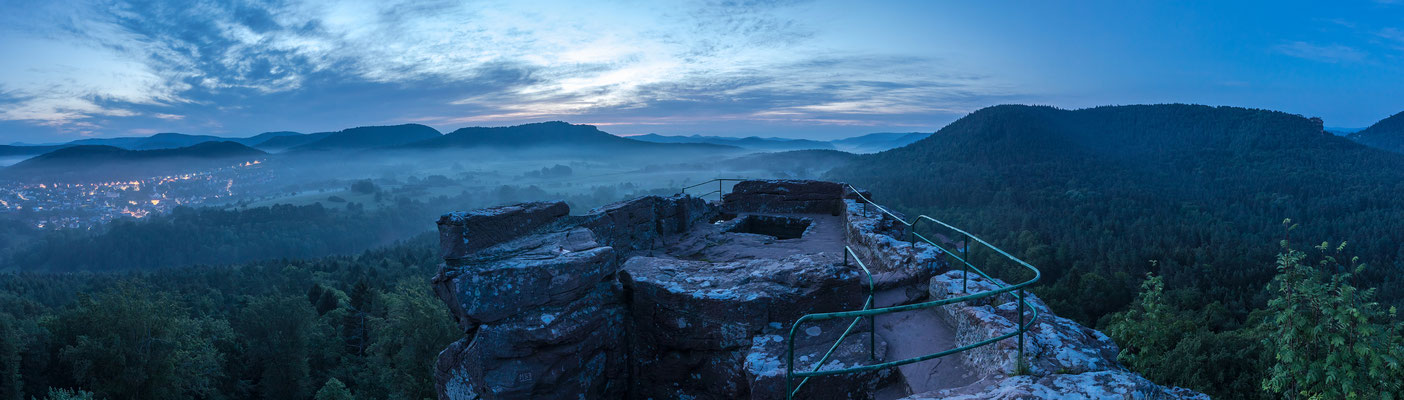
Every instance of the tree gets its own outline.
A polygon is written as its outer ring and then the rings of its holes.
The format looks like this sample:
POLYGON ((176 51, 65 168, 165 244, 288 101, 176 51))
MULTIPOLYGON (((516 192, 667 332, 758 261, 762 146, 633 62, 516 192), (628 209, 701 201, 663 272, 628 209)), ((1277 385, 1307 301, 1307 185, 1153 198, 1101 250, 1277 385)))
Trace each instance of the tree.
POLYGON ((1278 273, 1269 287, 1275 296, 1268 303, 1271 315, 1265 328, 1267 334, 1263 342, 1273 351, 1273 361, 1262 384, 1264 390, 1290 398, 1321 399, 1396 399, 1404 385, 1404 369, 1400 366, 1404 357, 1404 331, 1396 320, 1397 311, 1393 306, 1387 310, 1373 300, 1375 290, 1359 290, 1349 282, 1351 277, 1364 269, 1364 265, 1357 265, 1358 259, 1350 258, 1351 272, 1331 274, 1327 272, 1345 268, 1344 263, 1336 258, 1345 250, 1345 243, 1332 247, 1327 242, 1315 247, 1318 253, 1314 267, 1305 252, 1293 249, 1285 239, 1277 263, 1278 273))
POLYGON ((43 400, 93 400, 94 397, 92 392, 89 392, 80 390, 57 388, 50 388, 47 395, 43 400))
POLYGON ((354 400, 355 398, 349 389, 339 380, 335 378, 330 378, 321 389, 318 390, 314 397, 315 400, 354 400))
POLYGON ((158 293, 136 283, 123 283, 90 297, 82 296, 75 305, 49 321, 49 327, 63 347, 59 350, 60 359, 67 364, 75 382, 112 398, 170 399, 208 396, 214 394, 217 382, 223 375, 221 367, 224 358, 214 344, 229 337, 229 328, 223 321, 190 318, 185 307, 165 293, 158 293))
POLYGON ((364 356, 370 340, 368 325, 369 310, 371 306, 373 293, 366 279, 359 279, 350 293, 350 309, 344 322, 343 336, 347 344, 349 353, 359 356, 364 356))
POLYGON ((375 372, 379 375, 381 384, 387 388, 391 399, 418 399, 435 397, 433 369, 424 364, 425 360, 433 360, 442 349, 463 335, 453 322, 445 305, 431 294, 421 280, 406 280, 382 297, 385 309, 385 318, 377 324, 370 353, 377 359, 378 364, 375 372))
POLYGON ((293 296, 261 296, 252 300, 238 316, 236 330, 244 351, 245 364, 248 368, 247 374, 257 380, 257 390, 263 398, 303 398, 309 389, 309 338, 315 314, 308 302, 293 296))
POLYGON ((0 314, 0 400, 23 400, 23 382, 20 368, 22 347, 13 317, 7 314, 0 314))

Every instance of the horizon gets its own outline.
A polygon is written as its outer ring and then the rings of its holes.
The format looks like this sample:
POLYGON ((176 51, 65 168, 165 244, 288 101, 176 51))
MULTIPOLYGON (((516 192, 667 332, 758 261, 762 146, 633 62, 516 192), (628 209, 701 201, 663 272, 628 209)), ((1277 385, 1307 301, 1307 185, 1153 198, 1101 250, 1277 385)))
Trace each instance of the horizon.
POLYGON ((1069 5, 1024 4, 991 6, 902 2, 853 9, 832 1, 689 3, 676 9, 620 2, 586 6, 564 2, 452 5, 286 3, 268 6, 214 2, 195 7, 119 3, 108 13, 102 5, 78 2, 6 4, 0 62, 0 127, 5 143, 61 143, 79 139, 142 136, 165 132, 238 137, 273 131, 322 132, 361 126, 418 123, 446 132, 465 126, 507 126, 552 119, 594 125, 615 135, 661 134, 829 140, 877 132, 932 132, 976 109, 999 104, 1038 104, 1073 109, 1105 105, 1183 103, 1268 109, 1323 119, 1329 127, 1358 129, 1404 110, 1400 73, 1404 71, 1404 4, 1386 1, 1323 6, 1303 2, 1218 5, 1094 2, 1069 5))

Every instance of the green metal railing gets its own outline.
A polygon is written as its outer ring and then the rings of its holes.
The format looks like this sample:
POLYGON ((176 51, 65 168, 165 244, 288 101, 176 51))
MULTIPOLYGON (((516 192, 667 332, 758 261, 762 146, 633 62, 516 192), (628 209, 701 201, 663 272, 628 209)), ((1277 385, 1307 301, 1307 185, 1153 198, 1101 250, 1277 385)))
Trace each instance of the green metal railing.
POLYGON ((730 178, 716 178, 686 187, 680 190, 679 194, 689 194, 688 191, 692 189, 698 188, 709 184, 715 182, 717 183, 717 190, 697 195, 692 195, 693 197, 702 198, 717 193, 719 200, 725 191, 724 186, 725 182, 738 182, 750 179, 730 178))
MULTIPOLYGON (((872 207, 906 228, 909 244, 914 248, 919 240, 944 252, 962 265, 962 293, 967 289, 968 272, 972 270, 996 285, 997 289, 974 294, 913 304, 879 308, 871 308, 872 294, 862 310, 806 314, 793 323, 787 339, 787 355, 786 398, 791 399, 811 377, 855 373, 895 367, 942 357, 995 343, 1018 335, 1018 369, 1024 369, 1024 334, 1039 316, 1037 309, 1027 302, 1024 288, 1040 280, 1041 273, 1038 269, 979 238, 955 227, 925 215, 919 216, 909 222, 872 201, 850 185, 845 185, 846 189, 860 198, 864 206, 864 217, 868 216, 872 207), (1017 291, 1015 298, 1018 303, 1018 322, 1016 331, 967 345, 935 353, 895 361, 830 370, 821 370, 823 364, 862 317, 870 317, 870 325, 877 315, 931 308, 1008 293, 1017 291), (794 371, 795 334, 800 326, 808 322, 850 317, 856 319, 811 371, 794 371), (1014 285, 1002 284, 969 261, 969 251, 972 241, 994 251, 1000 255, 1033 272, 1034 276, 1030 279, 1014 285), (915 231, 921 221, 927 221, 949 229, 961 235, 966 239, 959 255, 915 231), (1025 308, 1032 309, 1033 315, 1025 321, 1025 308), (796 378, 803 378, 798 385, 793 384, 796 378)), ((850 254, 857 260, 857 255, 845 246, 845 265, 850 254)), ((875 358, 875 343, 870 343, 870 358, 875 358)), ((877 336, 875 331, 870 333, 871 338, 877 336)), ((866 273, 867 267, 858 261, 866 273)))
MULTIPOLYGON (((958 297, 898 306, 875 308, 875 283, 870 271, 849 245, 844 248, 844 266, 852 258, 868 279, 868 295, 861 310, 806 314, 797 319, 792 325, 787 338, 786 398, 791 399, 813 377, 864 372, 895 367, 938 358, 989 345, 1018 335, 1017 370, 1024 370, 1024 334, 1039 317, 1038 309, 1029 304, 1025 295, 1025 288, 1041 279, 1041 271, 1003 250, 972 234, 929 216, 921 215, 909 221, 873 202, 851 185, 845 185, 845 190, 857 197, 863 205, 863 216, 868 217, 874 210, 900 224, 907 232, 909 245, 914 249, 918 240, 938 249, 958 262, 962 269, 962 292, 967 292, 969 271, 973 271, 995 285, 996 289, 958 297), (879 315, 932 308, 1004 294, 1014 295, 1017 302, 1018 325, 1015 331, 967 345, 935 353, 888 362, 839 369, 821 370, 823 366, 864 317, 868 317, 870 333, 869 359, 875 361, 876 339, 875 318, 879 315), (854 318, 847 328, 810 371, 795 371, 794 351, 796 334, 801 326, 807 323, 838 318, 854 318), (970 262, 970 250, 972 243, 977 243, 1033 273, 1032 278, 1014 285, 1005 285, 970 262), (924 221, 954 232, 965 239, 958 253, 917 232, 924 221), (1032 315, 1026 320, 1025 308, 1032 310, 1032 315), (801 379, 797 385, 795 379, 801 379)), ((694 196, 701 197, 716 194, 720 197, 725 193, 724 182, 739 182, 747 179, 720 178, 707 181, 684 188, 678 194, 687 194, 688 190, 717 182, 717 190, 694 196)))

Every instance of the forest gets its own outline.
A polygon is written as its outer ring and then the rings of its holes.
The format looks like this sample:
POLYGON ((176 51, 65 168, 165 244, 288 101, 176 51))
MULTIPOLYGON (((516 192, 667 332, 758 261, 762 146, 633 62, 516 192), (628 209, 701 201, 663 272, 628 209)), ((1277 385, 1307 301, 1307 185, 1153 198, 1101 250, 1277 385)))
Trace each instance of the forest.
MULTIPOLYGON (((1365 147, 1322 131, 1320 121, 1274 111, 1185 105, 1147 105, 1068 110, 1027 106, 997 106, 974 112, 914 145, 863 157, 831 173, 831 178, 854 183, 877 194, 879 203, 890 204, 910 214, 927 214, 974 232, 1042 269, 1043 279, 1033 288, 1058 314, 1104 330, 1138 357, 1122 360, 1155 381, 1199 390, 1218 398, 1277 398, 1260 388, 1273 360, 1263 355, 1276 323, 1267 322, 1274 292, 1269 286, 1279 274, 1280 240, 1298 243, 1347 242, 1342 259, 1359 258, 1360 272, 1345 262, 1313 266, 1326 276, 1349 273, 1341 282, 1369 292, 1371 300, 1355 299, 1351 306, 1358 311, 1378 300, 1387 309, 1404 303, 1404 156, 1365 147), (1165 334, 1158 345, 1138 349, 1126 323, 1151 323, 1144 329, 1165 334), (1153 276, 1155 320, 1137 322, 1135 309, 1145 304, 1147 273, 1153 276), (1290 232, 1281 222, 1288 218, 1298 221, 1290 232)), ((994 275, 1013 282, 1029 278, 1022 271, 1005 264, 994 275)), ((999 266, 992 254, 976 254, 984 264, 999 266)))
POLYGON ((110 273, 9 273, 0 280, 0 366, 0 400, 78 398, 95 393, 114 399, 252 399, 275 398, 360 399, 433 399, 432 361, 441 349, 461 336, 442 302, 433 296, 428 281, 438 266, 434 235, 424 234, 407 241, 349 256, 332 256, 302 260, 286 259, 216 267, 207 266, 110 273))

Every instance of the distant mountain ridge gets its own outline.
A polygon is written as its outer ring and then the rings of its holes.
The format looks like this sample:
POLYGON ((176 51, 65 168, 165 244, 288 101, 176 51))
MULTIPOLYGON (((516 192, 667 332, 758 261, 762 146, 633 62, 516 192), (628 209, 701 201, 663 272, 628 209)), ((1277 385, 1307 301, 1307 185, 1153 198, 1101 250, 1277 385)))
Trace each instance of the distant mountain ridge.
POLYGON ((444 135, 437 130, 424 125, 416 124, 403 124, 390 126, 366 126, 347 129, 337 132, 331 133, 312 142, 293 147, 288 151, 344 150, 351 149, 366 149, 398 146, 438 138, 444 135))
POLYGON ((928 137, 931 133, 912 132, 908 133, 873 133, 860 136, 828 141, 753 136, 744 138, 694 135, 688 136, 671 136, 652 133, 627 137, 632 139, 660 143, 707 143, 734 146, 753 150, 774 151, 807 150, 838 150, 853 153, 873 153, 907 145, 928 137))
POLYGON ((512 148, 535 147, 543 148, 554 147, 579 151, 668 149, 704 151, 729 151, 739 149, 734 146, 700 143, 655 143, 609 134, 592 125, 572 124, 560 121, 552 121, 504 127, 473 127, 461 128, 440 137, 408 144, 402 148, 436 148, 440 149, 457 148, 512 148))
POLYGON ((266 156, 268 153, 231 141, 204 142, 182 148, 149 150, 129 150, 113 146, 95 145, 82 145, 65 147, 20 162, 0 171, 5 176, 18 179, 63 177, 100 178, 130 177, 148 174, 161 174, 173 169, 193 169, 226 164, 235 160, 245 160, 266 156))
POLYGON ((1348 135, 1351 139, 1368 146, 1404 154, 1404 112, 1399 112, 1364 129, 1348 135))
POLYGON ((703 143, 724 145, 752 149, 778 151, 801 150, 831 150, 835 148, 831 143, 827 142, 804 139, 770 138, 765 138, 754 136, 744 138, 694 135, 688 136, 669 136, 650 133, 642 135, 626 136, 630 139, 658 143, 703 143))

